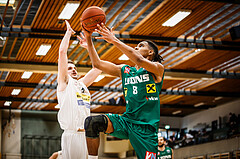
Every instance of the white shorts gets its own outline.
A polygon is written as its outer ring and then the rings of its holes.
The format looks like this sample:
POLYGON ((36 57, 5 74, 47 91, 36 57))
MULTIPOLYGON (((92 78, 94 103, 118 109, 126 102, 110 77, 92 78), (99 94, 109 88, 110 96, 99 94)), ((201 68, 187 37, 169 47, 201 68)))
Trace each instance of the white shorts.
POLYGON ((87 159, 88 153, 86 141, 85 132, 77 132, 69 130, 64 130, 63 134, 62 135, 61 143, 62 151, 62 159, 87 159))

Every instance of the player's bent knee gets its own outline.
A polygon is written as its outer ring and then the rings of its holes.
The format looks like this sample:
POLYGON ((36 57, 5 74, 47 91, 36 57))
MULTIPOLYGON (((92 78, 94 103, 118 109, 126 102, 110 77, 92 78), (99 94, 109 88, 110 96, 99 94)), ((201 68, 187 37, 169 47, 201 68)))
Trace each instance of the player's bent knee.
POLYGON ((93 138, 98 138, 99 136, 99 132, 105 132, 107 130, 108 124, 108 120, 106 116, 104 115, 100 115, 96 116, 90 116, 85 119, 84 127, 86 135, 86 137, 93 138))

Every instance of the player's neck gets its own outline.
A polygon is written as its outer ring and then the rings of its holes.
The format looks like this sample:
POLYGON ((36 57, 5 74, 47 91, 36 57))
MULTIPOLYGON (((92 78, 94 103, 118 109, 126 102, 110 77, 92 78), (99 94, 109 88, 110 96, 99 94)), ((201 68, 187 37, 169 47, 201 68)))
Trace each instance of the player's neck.
POLYGON ((163 147, 158 146, 158 148, 160 151, 164 151, 165 149, 165 145, 161 146, 163 147))

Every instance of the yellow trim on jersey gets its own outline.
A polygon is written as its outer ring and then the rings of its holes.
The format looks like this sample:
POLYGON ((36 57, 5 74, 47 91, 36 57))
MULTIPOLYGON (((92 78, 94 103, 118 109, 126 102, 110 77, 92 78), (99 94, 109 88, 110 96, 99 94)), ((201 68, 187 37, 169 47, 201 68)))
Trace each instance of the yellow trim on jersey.
POLYGON ((125 88, 124 89, 125 98, 127 95, 127 90, 129 89, 125 88))

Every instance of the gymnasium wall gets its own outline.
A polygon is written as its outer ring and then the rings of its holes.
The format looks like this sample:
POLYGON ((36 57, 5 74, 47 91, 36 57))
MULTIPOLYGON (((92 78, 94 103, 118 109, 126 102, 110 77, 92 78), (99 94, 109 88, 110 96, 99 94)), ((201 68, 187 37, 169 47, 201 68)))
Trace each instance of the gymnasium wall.
POLYGON ((10 125, 7 126, 6 123, 9 118, 9 111, 7 110, 2 110, 2 125, 5 125, 3 130, 2 137, 2 152, 3 156, 5 156, 7 155, 17 159, 21 157, 20 148, 21 150, 21 139, 20 141, 21 133, 21 110, 12 110, 12 114, 13 112, 15 115, 14 122, 16 127, 13 132, 13 123, 11 119, 10 125), (8 136, 8 132, 10 132, 10 136, 8 136))
POLYGON ((180 117, 171 117, 161 116, 160 118, 160 122, 159 126, 160 128, 164 128, 166 124, 167 125, 170 125, 172 129, 173 128, 181 128, 182 122, 182 118, 180 117))
POLYGON ((211 125, 211 122, 220 118, 218 117, 222 117, 223 121, 223 123, 228 121, 229 117, 229 113, 232 112, 232 113, 234 112, 237 116, 240 112, 240 100, 236 100, 231 102, 215 107, 217 108, 211 108, 207 110, 202 111, 197 113, 192 114, 182 118, 181 128, 183 128, 194 129, 198 125, 206 123, 211 125))
MULTIPOLYGON (((11 131, 10 137, 8 137, 8 132, 9 127, 6 127, 3 132, 2 139, 2 153, 4 157, 6 156, 15 158, 19 158, 19 155, 29 155, 29 154, 50 156, 54 151, 60 150, 60 139, 62 132, 57 121, 57 112, 49 111, 38 111, 16 110, 11 110, 15 115, 14 119, 16 127, 13 134, 12 127, 12 121, 10 125, 11 131)), ((6 123, 9 115, 8 110, 2 110, 2 124, 6 123)), ((32 155, 28 158, 34 158, 32 155)))
POLYGON ((60 150, 61 149, 60 142, 62 131, 57 121, 57 112, 51 111, 28 111, 24 110, 26 111, 22 111, 21 118, 21 152, 25 159, 26 158, 35 158, 38 156, 47 157, 51 156, 52 153, 60 150), (31 144, 31 147, 27 146, 31 144))

